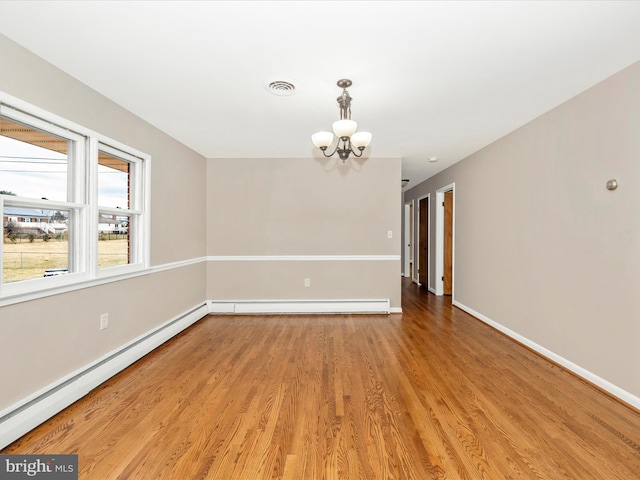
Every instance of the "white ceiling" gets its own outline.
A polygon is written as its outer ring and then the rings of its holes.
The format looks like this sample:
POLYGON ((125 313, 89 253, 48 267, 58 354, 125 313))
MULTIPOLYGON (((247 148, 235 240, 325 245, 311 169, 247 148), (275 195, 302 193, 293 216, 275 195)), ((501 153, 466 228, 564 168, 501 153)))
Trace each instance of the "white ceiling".
POLYGON ((136 1, 4 1, 0 1, 0 32, 208 158, 307 157, 317 155, 309 136, 319 130, 328 130, 338 117, 336 80, 351 78, 352 118, 373 134, 369 157, 402 157, 404 178, 411 179, 411 187, 640 59, 640 1, 475 1, 465 2, 409 1, 283 1, 136 1), (265 82, 276 79, 294 80, 297 94, 277 97, 266 90, 265 82), (429 163, 429 157, 439 157, 438 163, 429 163))

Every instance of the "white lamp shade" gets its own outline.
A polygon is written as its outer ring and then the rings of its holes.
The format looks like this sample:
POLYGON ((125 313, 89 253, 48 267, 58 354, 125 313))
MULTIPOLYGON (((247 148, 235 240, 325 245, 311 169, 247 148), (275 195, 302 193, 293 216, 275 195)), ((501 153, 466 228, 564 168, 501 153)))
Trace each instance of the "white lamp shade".
POLYGON ((333 122, 333 130, 336 136, 341 137, 351 137, 355 132, 357 128, 357 124, 355 121, 347 119, 344 119, 333 122))
POLYGON ((351 145, 357 148, 362 147, 367 147, 371 141, 373 135, 369 132, 356 132, 351 137, 351 145))
POLYGON ((330 132, 321 131, 316 133, 312 135, 312 141, 314 145, 318 148, 327 147, 332 144, 333 138, 333 134, 330 132))

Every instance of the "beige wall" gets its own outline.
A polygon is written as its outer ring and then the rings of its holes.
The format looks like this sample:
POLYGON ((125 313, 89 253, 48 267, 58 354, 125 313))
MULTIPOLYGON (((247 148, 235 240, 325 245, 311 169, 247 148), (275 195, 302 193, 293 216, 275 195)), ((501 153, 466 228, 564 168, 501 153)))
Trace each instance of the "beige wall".
POLYGON ((209 159, 207 173, 207 255, 212 256, 372 256, 371 260, 323 260, 279 261, 275 260, 209 261, 207 298, 219 300, 253 299, 390 299, 392 307, 400 307, 400 195, 401 159, 371 159, 353 162, 350 167, 335 166, 335 160, 299 159, 209 159), (311 278, 311 287, 304 287, 304 278, 311 278), (395 260, 381 259, 389 256, 396 256, 395 260), (393 231, 393 238, 388 239, 388 231, 393 231))
MULTIPOLYGON (((0 410, 176 316, 205 301, 206 265, 202 263, 32 301, 0 307, 0 363, 3 367, 3 386, 0 390, 0 410), (99 331, 99 316, 106 311, 110 316, 109 329, 99 331)), ((0 90, 8 94, 151 155, 152 159, 151 184, 151 265, 160 265, 203 257, 206 253, 205 202, 206 162, 204 158, 4 37, 0 35, 0 90)))
MULTIPOLYGON (((435 246, 435 191, 455 181, 455 301, 483 315, 636 396, 640 396, 640 371, 637 367, 640 348, 640 183, 640 62, 624 70, 405 193, 405 202, 431 192, 431 245, 435 246), (606 181, 616 178, 621 186, 613 192, 605 189, 606 181)), ((435 261, 435 251, 432 247, 431 266, 435 261)), ((434 284, 434 273, 431 269, 430 284, 434 284)))

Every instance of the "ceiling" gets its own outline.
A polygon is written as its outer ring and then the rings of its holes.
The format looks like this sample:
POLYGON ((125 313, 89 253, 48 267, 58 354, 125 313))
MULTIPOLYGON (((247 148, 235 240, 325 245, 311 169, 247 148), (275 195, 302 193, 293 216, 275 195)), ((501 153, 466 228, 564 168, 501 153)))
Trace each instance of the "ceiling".
POLYGON ((0 32, 206 157, 211 158, 237 158, 266 157, 307 158, 319 155, 309 139, 312 132, 329 129, 339 115, 337 79, 351 78, 352 118, 373 135, 368 157, 402 157, 403 175, 413 186, 640 59, 640 1, 468 1, 352 1, 232 1, 5 1, 0 1, 0 32), (266 82, 284 80, 295 84, 295 95, 275 96, 265 88, 266 82))

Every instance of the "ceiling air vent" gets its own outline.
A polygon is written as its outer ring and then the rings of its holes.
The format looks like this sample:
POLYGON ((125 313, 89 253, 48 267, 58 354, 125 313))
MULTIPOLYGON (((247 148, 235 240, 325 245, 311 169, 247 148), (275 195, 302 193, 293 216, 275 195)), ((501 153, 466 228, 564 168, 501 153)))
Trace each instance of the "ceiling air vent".
POLYGON ((288 96, 292 95, 296 93, 296 88, 294 84, 291 80, 286 80, 281 79, 277 80, 270 80, 266 82, 265 86, 268 91, 273 94, 279 96, 288 96))

